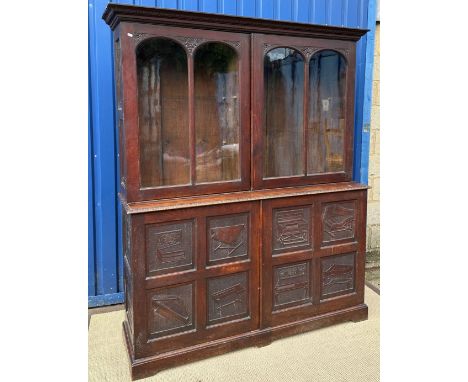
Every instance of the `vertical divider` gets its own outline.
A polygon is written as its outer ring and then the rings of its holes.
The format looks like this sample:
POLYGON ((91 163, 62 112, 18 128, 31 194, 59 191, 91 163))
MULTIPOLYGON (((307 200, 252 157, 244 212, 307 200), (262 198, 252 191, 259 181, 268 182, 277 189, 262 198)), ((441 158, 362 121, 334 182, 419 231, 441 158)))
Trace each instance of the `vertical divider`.
POLYGON ((313 233, 314 231, 313 239, 312 274, 313 292, 312 299, 312 303, 317 306, 320 302, 320 286, 321 282, 320 280, 321 276, 320 265, 320 258, 317 254, 320 248, 321 244, 321 203, 320 198, 315 198, 313 205, 313 233))
POLYGON ((303 57, 305 58, 304 63, 304 85, 303 108, 303 137, 304 141, 303 145, 304 161, 304 175, 307 176, 308 170, 307 172, 308 154, 308 108, 309 90, 308 92, 309 86, 308 87, 309 80, 308 61, 307 57, 303 57))
POLYGON ((194 87, 194 58, 193 54, 188 54, 188 101, 189 123, 189 142, 190 158, 191 180, 191 184, 194 185, 196 184, 196 168, 195 145, 196 136, 195 131, 195 109, 194 111, 195 103, 194 96, 195 92, 194 87))
POLYGON ((207 320, 207 316, 206 283, 207 283, 205 275, 206 275, 205 269, 207 261, 206 256, 207 258, 206 222, 207 218, 197 213, 195 234, 196 238, 196 274, 197 272, 196 281, 197 285, 195 291, 196 306, 195 310, 196 322, 196 329, 199 334, 206 328, 207 320))
POLYGON ((257 203, 258 211, 258 215, 254 224, 258 227, 257 230, 251 230, 257 234, 258 246, 258 250, 257 254, 253 254, 258 256, 257 263, 258 286, 259 290, 258 299, 258 328, 262 327, 264 312, 262 308, 263 300, 264 299, 263 292, 264 289, 263 284, 263 254, 264 234, 263 215, 264 201, 260 199, 257 203))

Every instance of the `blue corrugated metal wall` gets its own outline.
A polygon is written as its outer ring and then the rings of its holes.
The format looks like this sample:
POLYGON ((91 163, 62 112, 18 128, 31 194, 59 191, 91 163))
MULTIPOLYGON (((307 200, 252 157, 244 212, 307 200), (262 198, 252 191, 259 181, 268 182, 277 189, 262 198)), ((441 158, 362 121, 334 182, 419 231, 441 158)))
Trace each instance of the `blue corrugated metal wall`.
MULTIPOLYGON (((117 141, 114 126, 114 96, 111 31, 101 18, 108 1, 104 0, 89 0, 89 109, 88 170, 89 174, 88 189, 88 209, 89 217, 88 236, 89 240, 88 259, 88 303, 90 307, 123 302, 123 262, 120 235, 120 209, 117 199, 118 180, 117 141)), ((127 1, 117 1, 117 3, 150 6, 263 18, 371 29, 369 33, 360 40, 357 47, 357 65, 355 129, 355 164, 354 179, 366 183, 368 170, 370 115, 375 18, 375 0, 153 0, 127 1)))

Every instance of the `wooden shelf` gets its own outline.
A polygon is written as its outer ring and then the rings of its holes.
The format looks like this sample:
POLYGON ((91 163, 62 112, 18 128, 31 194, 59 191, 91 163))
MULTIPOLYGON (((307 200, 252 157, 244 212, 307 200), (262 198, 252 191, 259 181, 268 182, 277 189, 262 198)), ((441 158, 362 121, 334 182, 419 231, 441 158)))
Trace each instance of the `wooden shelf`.
POLYGON ((153 201, 128 203, 119 195, 125 209, 128 214, 134 214, 158 211, 172 210, 176 209, 233 203, 280 198, 287 197, 319 194, 368 189, 367 185, 361 184, 354 182, 346 182, 342 183, 335 183, 310 186, 260 190, 238 192, 214 195, 206 195, 172 199, 162 199, 153 201))

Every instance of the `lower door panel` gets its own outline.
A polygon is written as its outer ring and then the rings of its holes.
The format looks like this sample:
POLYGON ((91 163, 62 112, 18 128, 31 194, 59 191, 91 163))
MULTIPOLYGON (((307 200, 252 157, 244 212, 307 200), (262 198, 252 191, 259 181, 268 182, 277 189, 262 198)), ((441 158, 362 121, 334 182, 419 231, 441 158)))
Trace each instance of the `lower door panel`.
POLYGON ((135 235, 134 257, 134 272, 139 274, 133 279, 140 281, 133 287, 139 304, 134 306, 135 354, 137 358, 162 353, 192 345, 257 329, 259 325, 259 239, 260 235, 259 202, 232 204, 144 214, 135 217, 133 223, 135 235))
POLYGON ((277 199, 262 202, 263 237, 262 250, 262 328, 275 326, 363 303, 364 280, 366 191, 359 191, 277 199))

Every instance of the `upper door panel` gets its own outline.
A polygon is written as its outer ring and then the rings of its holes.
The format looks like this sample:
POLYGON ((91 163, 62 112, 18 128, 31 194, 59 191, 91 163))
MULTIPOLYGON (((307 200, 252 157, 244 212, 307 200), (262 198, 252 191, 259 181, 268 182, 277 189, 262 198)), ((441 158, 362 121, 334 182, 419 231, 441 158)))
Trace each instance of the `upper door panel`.
POLYGON ((123 24, 120 32, 122 41, 123 90, 127 170, 127 201, 147 200, 159 198, 245 190, 250 188, 250 75, 249 71, 250 47, 249 35, 243 34, 139 24, 123 24))
POLYGON ((255 85, 253 89, 253 182, 254 188, 266 188, 351 180, 352 168, 354 73, 355 52, 353 43, 344 41, 334 41, 318 39, 255 34, 253 38, 253 78, 255 85))

